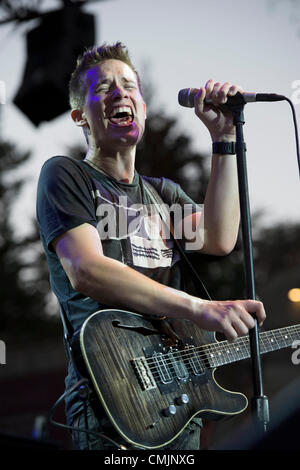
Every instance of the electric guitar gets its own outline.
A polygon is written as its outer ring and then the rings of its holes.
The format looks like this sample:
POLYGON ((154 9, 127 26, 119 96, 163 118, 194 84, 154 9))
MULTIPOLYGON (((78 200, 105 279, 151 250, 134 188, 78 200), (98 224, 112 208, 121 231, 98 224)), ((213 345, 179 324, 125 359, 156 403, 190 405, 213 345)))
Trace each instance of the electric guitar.
MULTIPOLYGON (((166 445, 176 438, 184 429, 190 420, 196 416, 212 419, 235 415, 244 411, 249 403, 246 396, 240 393, 226 390, 215 381, 214 374, 217 367, 250 357, 249 336, 240 337, 233 342, 216 340, 215 333, 204 331, 188 320, 174 319, 168 321, 119 310, 109 309, 96 312, 85 321, 77 337, 77 342, 86 376, 91 380, 94 390, 116 430, 130 444, 147 449, 155 449, 166 445)), ((295 340, 300 340, 300 325, 296 325, 260 333, 260 353, 265 353, 291 346, 295 340)))

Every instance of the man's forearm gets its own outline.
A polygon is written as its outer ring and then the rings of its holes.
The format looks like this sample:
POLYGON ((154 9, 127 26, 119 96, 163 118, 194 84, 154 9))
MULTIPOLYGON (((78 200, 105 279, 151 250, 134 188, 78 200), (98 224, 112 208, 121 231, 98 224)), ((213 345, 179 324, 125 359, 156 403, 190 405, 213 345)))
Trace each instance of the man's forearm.
POLYGON ((81 267, 76 277, 77 280, 73 286, 76 290, 100 302, 108 305, 112 305, 117 308, 131 309, 144 314, 165 315, 169 317, 191 319, 196 308, 199 308, 201 300, 182 292, 163 285, 153 280, 118 261, 103 256, 85 267, 81 267))
POLYGON ((220 255, 229 253, 233 249, 236 242, 238 232, 240 216, 237 172, 236 159, 236 155, 213 155, 211 174, 205 198, 204 205, 205 252, 212 254, 220 255))
POLYGON ((260 323, 264 320, 265 316, 263 306, 260 302, 252 300, 236 301, 206 301, 177 290, 167 287, 149 278, 129 267, 115 260, 105 257, 89 266, 88 271, 83 270, 84 280, 76 286, 78 291, 99 301, 117 308, 136 311, 143 314, 148 314, 173 318, 178 318, 190 320, 205 330, 222 332, 230 340, 234 340, 237 336, 248 334, 248 329, 254 327, 254 320, 248 312, 255 313, 260 323))

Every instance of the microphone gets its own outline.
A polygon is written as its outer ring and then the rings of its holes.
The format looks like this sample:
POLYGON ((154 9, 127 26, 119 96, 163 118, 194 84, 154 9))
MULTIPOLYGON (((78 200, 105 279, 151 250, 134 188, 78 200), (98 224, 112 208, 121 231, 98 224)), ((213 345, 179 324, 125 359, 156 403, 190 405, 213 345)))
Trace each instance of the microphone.
MULTIPOLYGON (((227 102, 221 104, 223 105, 231 106, 239 104, 255 102, 269 102, 286 100, 285 96, 273 93, 266 93, 242 92, 237 92, 237 94, 233 96, 227 96, 227 102)), ((179 91, 178 96, 178 101, 181 106, 193 108, 194 106, 194 99, 195 95, 200 91, 194 88, 187 88, 179 91)), ((212 104, 212 100, 208 100, 204 99, 206 104, 212 104)))

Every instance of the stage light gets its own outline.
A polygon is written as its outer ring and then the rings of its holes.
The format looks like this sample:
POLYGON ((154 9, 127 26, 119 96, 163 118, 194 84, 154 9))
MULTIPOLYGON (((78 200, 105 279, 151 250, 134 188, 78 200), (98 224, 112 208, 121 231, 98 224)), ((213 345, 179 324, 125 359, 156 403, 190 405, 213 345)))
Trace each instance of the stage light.
POLYGON ((300 288, 293 288, 289 290, 287 295, 288 295, 289 300, 292 302, 300 302, 300 288))
POLYGON ((81 11, 79 5, 66 3, 63 9, 50 12, 42 16, 41 23, 27 34, 27 61, 22 82, 14 100, 17 107, 37 126, 44 121, 49 121, 69 110, 68 95, 68 84, 71 74, 75 67, 78 55, 82 53, 86 47, 94 45, 95 41, 95 35, 94 16, 81 11))

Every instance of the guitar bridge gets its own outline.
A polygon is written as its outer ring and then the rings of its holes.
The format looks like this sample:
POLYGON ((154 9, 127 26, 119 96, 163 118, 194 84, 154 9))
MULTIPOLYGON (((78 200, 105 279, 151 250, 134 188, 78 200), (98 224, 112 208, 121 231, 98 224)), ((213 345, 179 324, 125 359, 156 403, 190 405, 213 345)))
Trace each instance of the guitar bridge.
POLYGON ((157 388, 157 386, 154 378, 147 363, 147 359, 143 356, 139 357, 131 360, 135 373, 143 391, 146 391, 151 390, 157 388))

